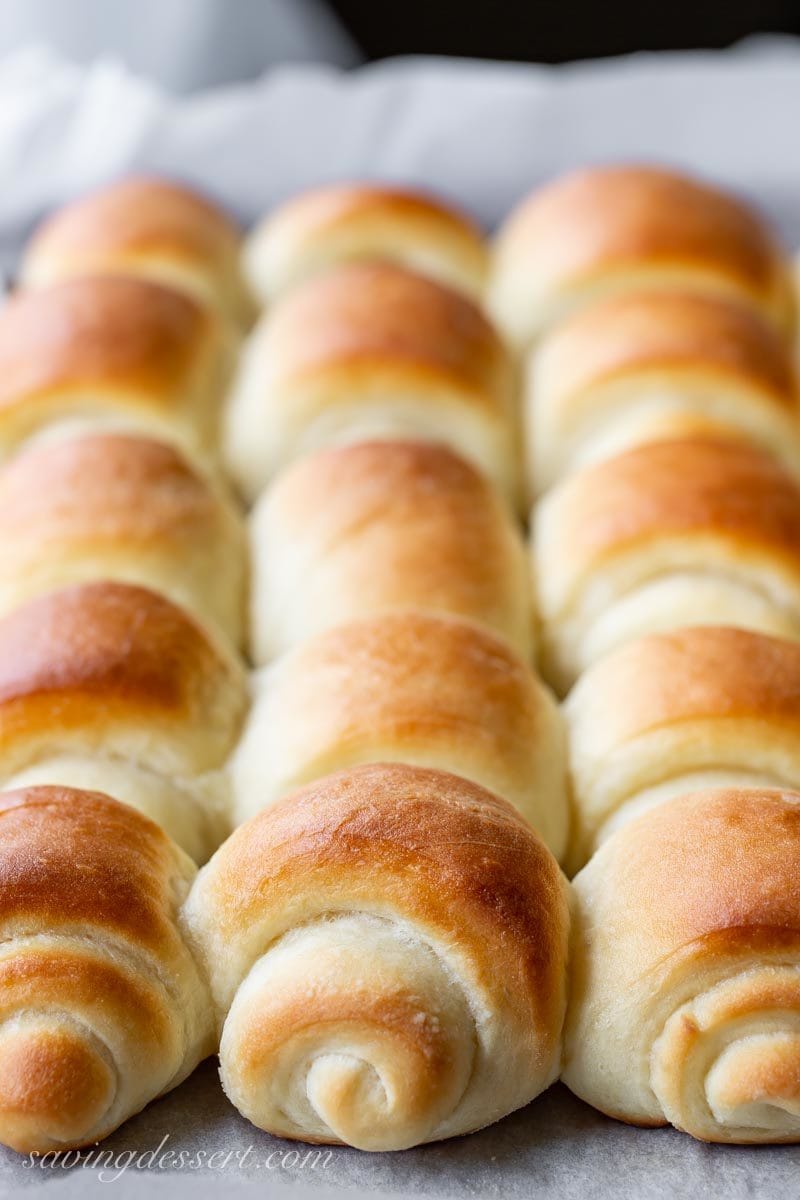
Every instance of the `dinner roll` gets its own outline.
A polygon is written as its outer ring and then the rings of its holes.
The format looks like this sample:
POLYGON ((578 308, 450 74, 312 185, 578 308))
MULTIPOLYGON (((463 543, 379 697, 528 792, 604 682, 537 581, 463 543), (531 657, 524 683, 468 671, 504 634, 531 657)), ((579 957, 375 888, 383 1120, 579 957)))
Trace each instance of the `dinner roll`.
POLYGON ((45 289, 15 295, 0 310, 0 457, 8 456, 21 442, 43 431, 60 433, 86 427, 129 428, 178 445, 191 456, 208 462, 216 456, 221 398, 230 366, 229 349, 218 321, 184 296, 146 280, 100 277, 67 281, 45 289))
POLYGON ((352 619, 412 607, 460 615, 488 626, 508 639, 526 659, 531 654, 533 623, 525 550, 521 535, 505 506, 486 479, 445 447, 420 442, 364 442, 317 452, 287 468, 257 504, 249 520, 252 552, 251 624, 252 658, 260 665, 314 633, 352 619))
POLYGON ((24 288, 44 287, 64 279, 105 274, 143 277, 170 286, 237 323, 249 318, 251 307, 239 271, 239 232, 226 214, 197 191, 160 177, 131 177, 103 187, 61 208, 42 223, 25 249, 19 279, 24 288))
POLYGON ((734 1143, 800 1142, 800 792, 722 789, 681 797, 648 812, 616 831, 575 879, 576 910, 571 949, 571 996, 565 1036, 564 1081, 577 1095, 609 1115, 639 1125, 671 1124, 705 1141, 734 1143))
POLYGON ((781 252, 762 220, 735 196, 700 181, 664 168, 640 165, 614 165, 574 171, 535 191, 514 210, 501 228, 495 242, 488 305, 503 333, 520 348, 533 342, 545 328, 572 311, 609 294, 646 289, 677 289, 739 297, 788 335, 793 307, 790 273, 781 252))
POLYGON ((296 458, 330 443, 378 438, 412 437, 448 444, 485 472, 509 497, 517 498, 518 474, 512 371, 502 344, 477 307, 465 297, 433 281, 389 263, 354 263, 336 267, 297 286, 259 323, 245 349, 227 413, 227 464, 243 495, 252 502, 280 468, 296 458))
POLYGON ((199 475, 170 445, 128 434, 99 433, 33 444, 0 469, 0 617, 30 598, 69 583, 106 579, 142 584, 171 598, 240 647, 244 638, 246 543, 243 522, 227 495, 215 484, 199 475))
POLYGON ((314 783, 239 827, 199 875, 185 910, 187 925, 204 958, 222 1031, 220 1056, 223 1087, 240 1112, 257 1126, 281 1137, 352 1145, 365 1150, 399 1149, 481 1128, 532 1099, 557 1076, 565 996, 569 888, 550 852, 511 806, 471 782, 444 772, 393 764, 361 766, 314 783))
POLYGON ((8 788, 47 783, 104 791, 150 816, 196 860, 205 859, 226 835, 228 793, 222 770, 240 732, 247 701, 244 670, 183 611, 150 590, 119 583, 101 582, 66 587, 31 601, 0 621, 0 787, 8 788))
POLYGON ((766 448, 800 478, 800 404, 797 378, 787 342, 755 312, 735 300, 684 293, 644 292, 606 298, 566 319, 544 338, 529 364, 525 403, 528 492, 536 496, 570 471, 634 445, 695 429, 730 431, 766 448))
POLYGON ((251 289, 264 305, 273 302, 281 293, 311 275, 339 263, 370 259, 388 259, 413 269, 480 300, 485 282, 488 254, 480 231, 465 215, 428 193, 407 188, 367 183, 346 183, 321 187, 299 194, 265 217, 251 233, 245 245, 244 264, 251 289))
POLYGON ((564 853, 568 829, 565 741, 560 712, 548 691, 501 637, 462 619, 409 610, 342 625, 308 639, 257 678, 255 703, 231 765, 236 819, 242 822, 300 785, 341 768, 364 762, 393 761, 442 768, 476 781, 512 803, 532 825, 557 857, 564 853))
POLYGON ((800 486, 768 455, 740 441, 709 437, 652 443, 634 449, 568 477, 544 497, 535 514, 534 551, 545 675, 559 691, 565 691, 579 674, 603 654, 637 635, 674 629, 684 625, 732 625, 793 638, 800 638, 800 486))
POLYGON ((624 821, 677 795, 712 786, 800 788, 800 644, 736 628, 711 626, 679 629, 673 632, 635 639, 604 657, 580 678, 564 708, 570 734, 574 809, 573 865, 580 866, 600 842, 624 821))
POLYGON ((181 909, 197 869, 151 820, 106 796, 60 787, 38 787, 0 795, 0 1141, 22 1153, 41 1154, 94 1144, 155 1098, 176 1087, 213 1048, 213 1021, 209 993, 181 928, 181 909))

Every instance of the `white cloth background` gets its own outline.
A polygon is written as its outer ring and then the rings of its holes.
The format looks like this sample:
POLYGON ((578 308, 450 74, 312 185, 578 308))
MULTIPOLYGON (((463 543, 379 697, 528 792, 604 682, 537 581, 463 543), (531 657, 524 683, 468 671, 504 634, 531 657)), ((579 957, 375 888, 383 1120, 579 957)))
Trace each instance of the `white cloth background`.
POLYGON ((108 59, 83 70, 45 51, 23 53, 0 63, 0 258, 10 262, 21 237, 43 212, 96 184, 136 168, 163 171, 206 188, 247 221, 300 187, 339 177, 377 177, 426 184, 456 198, 490 225, 533 183, 575 164, 610 159, 658 159, 693 168, 751 195, 776 217, 790 242, 800 243, 800 45, 779 40, 737 52, 653 55, 551 68, 445 60, 394 60, 348 72, 321 66, 276 67, 254 83, 218 88, 178 100, 108 59))
POLYGON ((30 44, 42 44, 76 63, 87 65, 102 54, 113 54, 134 71, 173 92, 186 92, 255 77, 275 63, 290 61, 315 61, 350 67, 360 59, 355 47, 324 0, 0 0, 0 59, 30 44))

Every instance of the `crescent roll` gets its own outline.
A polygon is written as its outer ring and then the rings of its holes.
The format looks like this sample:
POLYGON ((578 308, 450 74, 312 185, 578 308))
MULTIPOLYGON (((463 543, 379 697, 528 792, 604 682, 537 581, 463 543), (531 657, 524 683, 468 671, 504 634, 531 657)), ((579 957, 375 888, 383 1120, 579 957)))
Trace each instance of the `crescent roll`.
POLYGON ((679 794, 714 786, 800 788, 800 644, 736 628, 707 626, 682 629, 633 640, 604 657, 581 677, 563 707, 569 728, 575 821, 572 863, 580 866, 603 839, 630 818, 679 794))
POLYGON ((285 470, 259 501, 249 518, 252 555, 251 617, 252 657, 260 665, 316 632, 353 619, 410 607, 460 615, 488 626, 508 639, 524 658, 530 657, 534 622, 523 538, 502 500, 484 477, 445 447, 417 442, 363 442, 316 452, 285 470))
POLYGON ((732 625, 792 638, 800 638, 800 487, 768 454, 738 441, 712 437, 650 443, 573 474, 554 488, 536 508, 534 549, 545 675, 561 693, 601 655, 637 635, 670 630, 683 625, 732 625))
POLYGON ((795 476, 800 477, 800 401, 797 376, 787 342, 753 310, 731 299, 676 292, 644 292, 611 297, 573 315, 544 337, 530 359, 525 398, 527 478, 530 495, 538 495, 571 471, 641 443, 695 431, 720 431, 743 437, 775 455, 795 476))
POLYGON ((43 1153, 94 1144, 151 1101, 178 1085, 214 1047, 213 1016, 207 988, 181 930, 181 910, 197 868, 150 819, 104 795, 61 787, 36 787, 0 794, 0 1141, 22 1153, 43 1153))
POLYGON ((239 269, 240 233, 225 212, 197 191, 163 178, 142 176, 127 178, 96 190, 62 207, 42 223, 25 249, 19 278, 23 288, 38 288, 71 278, 102 275, 143 277, 164 284, 219 312, 226 320, 241 323, 250 317, 251 305, 239 269))
POLYGON ((278 1136, 376 1150, 398 1149, 479 1129, 526 1103, 558 1075, 564 1005, 568 930, 568 885, 549 851, 511 806, 474 784, 448 773, 395 764, 363 766, 328 777, 263 812, 237 829, 199 875, 186 908, 186 920, 209 974, 221 1030, 222 1084, 235 1107, 254 1124, 278 1136))
POLYGON ((138 583, 166 595, 240 647, 244 637, 246 541, 243 522, 229 498, 217 485, 200 475, 169 445, 128 434, 100 433, 31 445, 0 469, 0 617, 33 597, 67 584, 104 579, 138 583))
POLYGON ((21 443, 35 435, 86 428, 127 428, 177 445, 191 457, 207 463, 216 459, 221 402, 230 368, 230 346, 217 319, 183 295, 146 280, 108 277, 69 280, 38 291, 16 293, 0 310, 0 458, 9 456, 21 443))
POLYGON ((225 835, 229 824, 227 782, 222 770, 239 736, 247 703, 244 669, 190 617, 166 599, 145 589, 120 583, 102 582, 68 587, 33 600, 0 621, 0 786, 6 788, 55 783, 105 792, 151 816, 194 859, 204 861, 225 835))
POLYGON ((231 765, 236 820, 243 821, 305 782, 358 763, 381 761, 403 762, 453 771, 505 797, 528 820, 558 858, 565 850, 568 827, 565 738, 558 706, 533 672, 500 637, 472 623, 456 618, 408 610, 339 626, 309 639, 257 677, 254 705, 231 765))
POLYGON ((480 301, 484 286, 489 256, 480 230, 465 215, 428 193, 401 187, 367 183, 345 183, 316 188, 297 195, 261 220, 245 242, 244 265, 252 292, 265 304, 270 304, 285 291, 305 279, 336 264, 361 260, 382 259, 393 261, 453 287, 480 301))
POLYGON ((575 879, 575 924, 571 945, 571 994, 566 1029, 563 1079, 574 1093, 609 1115, 642 1126, 670 1124, 704 1141, 731 1143, 800 1142, 800 792, 718 789, 681 797, 648 812, 616 831, 575 879))
POLYGON ((488 306, 502 332, 520 349, 536 340, 543 330, 577 309, 613 293, 675 289, 740 298, 788 336, 793 318, 791 274, 783 255, 762 219, 736 196, 685 175, 651 165, 612 165, 574 171, 534 191, 506 219, 495 240, 488 306))
POLYGON ((512 367, 502 344, 480 310, 464 296, 425 277, 386 262, 342 264, 293 288, 258 324, 246 345, 227 411, 226 434, 227 466, 244 497, 252 503, 279 469, 300 456, 333 443, 374 438, 410 438, 445 443, 479 467, 510 499, 518 500, 519 471, 512 367))

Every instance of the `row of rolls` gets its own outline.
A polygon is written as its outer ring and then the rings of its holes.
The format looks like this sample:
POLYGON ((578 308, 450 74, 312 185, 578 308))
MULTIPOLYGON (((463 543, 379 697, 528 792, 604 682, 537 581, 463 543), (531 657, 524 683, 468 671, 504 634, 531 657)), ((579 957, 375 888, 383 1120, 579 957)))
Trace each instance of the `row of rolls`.
POLYGON ((32 235, 0 323, 0 1140, 23 1151, 94 1143, 218 1051, 224 1091, 253 1124, 282 1137, 394 1150, 479 1129, 528 1102, 558 1078, 604 1113, 641 1125, 673 1124, 703 1139, 739 1142, 800 1140, 800 697, 800 431, 791 268, 762 219, 737 199, 696 180, 649 166, 582 170, 538 190, 507 219, 490 247, 468 218, 425 194, 374 185, 331 185, 285 203, 243 241, 219 209, 184 186, 133 178, 66 206, 32 235))
POLYGON ((542 672, 561 699, 567 739, 571 827, 564 864, 572 877, 568 1005, 563 1034, 561 1078, 574 1093, 610 1116, 641 1126, 672 1125, 708 1142, 771 1143, 800 1141, 800 891, 800 763, 795 750, 800 701, 797 587, 800 577, 800 492, 796 455, 800 411, 790 268, 763 220, 731 196, 657 169, 611 168, 572 174, 524 202, 499 234, 490 302, 519 355, 527 496, 542 672))

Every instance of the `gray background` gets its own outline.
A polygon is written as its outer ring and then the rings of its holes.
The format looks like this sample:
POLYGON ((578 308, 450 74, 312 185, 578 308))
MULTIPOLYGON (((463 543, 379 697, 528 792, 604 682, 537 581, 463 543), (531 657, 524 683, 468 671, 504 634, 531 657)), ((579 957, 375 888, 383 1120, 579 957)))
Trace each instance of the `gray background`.
POLYGON ((96 1171, 26 1168, 15 1154, 0 1152, 0 1187, 28 1193, 63 1199, 105 1193, 113 1197, 178 1196, 187 1200, 259 1190, 259 1195, 322 1200, 331 1195, 419 1196, 581 1200, 645 1200, 656 1198, 724 1197, 728 1200, 762 1197, 783 1200, 800 1194, 800 1147, 758 1148, 715 1147, 701 1144, 671 1129, 634 1130, 602 1117, 558 1085, 524 1109, 496 1125, 469 1137, 392 1154, 371 1155, 334 1147, 328 1167, 309 1170, 267 1170, 263 1165, 270 1150, 295 1148, 254 1129, 229 1106, 218 1083, 215 1065, 208 1061, 180 1089, 151 1106, 102 1144, 116 1156, 156 1149, 167 1134, 172 1148, 237 1151, 253 1145, 252 1164, 239 1168, 234 1160, 218 1171, 128 1169, 118 1178, 102 1182, 96 1171))

